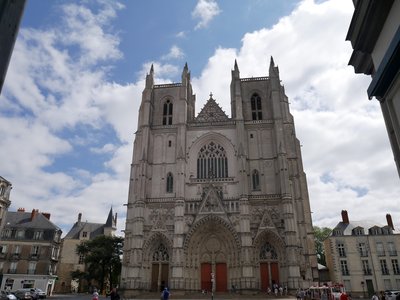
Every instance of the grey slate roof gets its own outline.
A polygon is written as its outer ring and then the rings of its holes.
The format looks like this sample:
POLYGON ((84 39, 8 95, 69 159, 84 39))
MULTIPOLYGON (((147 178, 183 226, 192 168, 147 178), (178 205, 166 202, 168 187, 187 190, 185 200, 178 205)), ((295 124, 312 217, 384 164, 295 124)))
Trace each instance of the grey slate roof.
POLYGON ((12 212, 8 211, 6 215, 6 219, 4 228, 13 228, 17 227, 22 228, 47 229, 60 230, 60 228, 53 223, 42 214, 43 213, 37 212, 32 220, 31 218, 31 212, 12 212))
POLYGON ((96 236, 101 235, 104 233, 104 227, 106 227, 105 224, 96 223, 82 222, 75 222, 73 226, 70 231, 66 234, 65 239, 79 239, 80 233, 80 232, 85 231, 90 233, 90 237, 92 238, 96 236))
MULTIPOLYGON (((384 228, 388 226, 389 225, 383 225, 370 220, 363 220, 359 221, 352 221, 348 223, 340 222, 335 226, 334 230, 339 230, 343 232, 343 235, 352 235, 352 230, 355 228, 359 227, 364 229, 364 234, 368 234, 368 230, 371 228, 375 227, 384 228)), ((400 232, 394 228, 393 233, 399 234, 398 233, 400 232)))

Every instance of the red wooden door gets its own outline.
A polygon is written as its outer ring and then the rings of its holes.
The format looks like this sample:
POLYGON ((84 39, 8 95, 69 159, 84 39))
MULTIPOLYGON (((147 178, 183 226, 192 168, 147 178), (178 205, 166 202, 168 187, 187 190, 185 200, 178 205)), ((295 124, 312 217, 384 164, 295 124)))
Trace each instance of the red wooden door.
POLYGON ((204 290, 208 291, 210 292, 212 288, 211 278, 212 268, 210 263, 202 263, 201 266, 201 289, 204 290))
POLYGON ((273 281, 277 284, 279 284, 280 280, 279 282, 279 270, 278 263, 276 262, 272 262, 271 265, 271 276, 273 281))
POLYGON ((260 271, 261 289, 263 291, 267 291, 268 286, 270 285, 269 278, 268 263, 260 263, 260 271))
POLYGON ((215 285, 216 292, 227 292, 227 267, 226 263, 217 263, 216 266, 216 287, 215 285))

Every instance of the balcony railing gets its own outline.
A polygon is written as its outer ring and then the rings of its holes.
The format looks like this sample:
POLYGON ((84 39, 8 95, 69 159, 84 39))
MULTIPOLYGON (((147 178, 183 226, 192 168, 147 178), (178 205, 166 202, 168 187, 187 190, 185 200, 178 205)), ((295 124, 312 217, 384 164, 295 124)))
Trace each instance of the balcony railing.
POLYGON ((389 250, 389 255, 392 256, 397 256, 397 251, 395 250, 391 250, 390 252, 389 250))
POLYGON ((8 273, 11 274, 15 274, 17 270, 15 269, 8 269, 8 273))

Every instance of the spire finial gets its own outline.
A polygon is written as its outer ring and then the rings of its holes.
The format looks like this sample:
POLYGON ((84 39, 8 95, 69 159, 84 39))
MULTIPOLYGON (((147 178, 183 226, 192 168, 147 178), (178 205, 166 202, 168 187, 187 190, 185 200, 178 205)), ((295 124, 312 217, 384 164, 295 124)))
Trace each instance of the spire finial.
POLYGON ((154 73, 154 69, 153 64, 151 64, 150 73, 150 74, 154 73))
POLYGON ((210 99, 212 99, 213 93, 211 91, 209 97, 210 95, 210 99))

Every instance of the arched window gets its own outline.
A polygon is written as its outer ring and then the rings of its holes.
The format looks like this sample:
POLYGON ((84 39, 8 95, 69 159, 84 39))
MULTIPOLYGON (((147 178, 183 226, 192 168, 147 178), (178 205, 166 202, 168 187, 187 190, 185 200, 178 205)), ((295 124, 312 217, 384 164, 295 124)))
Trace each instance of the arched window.
POLYGON ((261 247, 260 252, 260 257, 259 255, 260 260, 274 260, 278 259, 278 256, 276 251, 274 247, 268 242, 267 242, 261 247))
POLYGON ((170 173, 167 174, 166 187, 166 192, 168 193, 172 193, 173 191, 173 175, 170 173))
POLYGON ((172 103, 169 99, 164 103, 163 110, 163 125, 172 125, 173 106, 173 104, 172 103))
POLYGON ((251 98, 251 106, 252 116, 252 120, 262 120, 262 114, 261 97, 256 93, 254 93, 251 98))
POLYGON ((260 190, 260 186, 259 173, 257 170, 253 170, 252 175, 252 189, 255 190, 260 190))
POLYGON ((224 178, 228 177, 228 162, 227 158, 226 153, 223 147, 213 141, 208 144, 203 146, 200 150, 198 154, 197 165, 197 178, 201 179, 210 178, 224 178))

